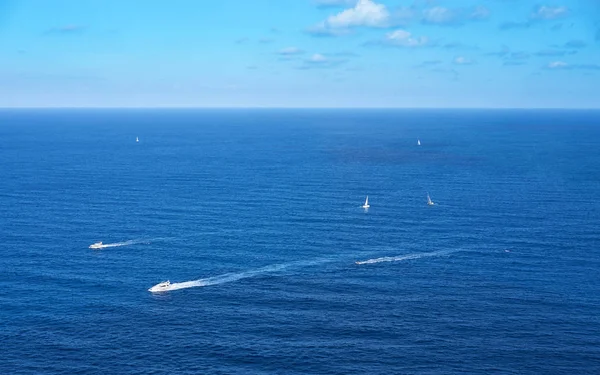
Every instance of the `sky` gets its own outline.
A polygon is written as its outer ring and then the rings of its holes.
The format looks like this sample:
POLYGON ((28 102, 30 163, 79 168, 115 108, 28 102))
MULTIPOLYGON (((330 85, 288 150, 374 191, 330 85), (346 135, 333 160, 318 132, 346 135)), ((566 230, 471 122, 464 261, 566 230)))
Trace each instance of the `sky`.
POLYGON ((600 0, 167 0, 0 0, 0 107, 337 107, 434 108, 600 108, 600 0))

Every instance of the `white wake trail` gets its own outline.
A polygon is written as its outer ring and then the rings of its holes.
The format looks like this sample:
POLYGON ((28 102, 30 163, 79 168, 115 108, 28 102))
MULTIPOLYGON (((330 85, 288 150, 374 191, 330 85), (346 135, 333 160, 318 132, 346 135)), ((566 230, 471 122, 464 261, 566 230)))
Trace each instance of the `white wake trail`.
POLYGON ((354 262, 359 265, 368 264, 372 264, 384 262, 392 262, 423 258, 426 257, 432 257, 443 256, 462 251, 464 251, 460 249, 453 250, 443 250, 425 253, 415 253, 409 254, 390 257, 385 257, 377 258, 361 261, 354 262))
POLYGON ((115 247, 128 246, 138 244, 148 244, 153 240, 147 239, 141 239, 139 240, 129 240, 120 242, 103 244, 99 245, 91 245, 98 249, 111 248, 115 247))
POLYGON ((152 292, 163 292, 189 288, 200 287, 223 284, 257 276, 263 274, 273 273, 294 267, 304 267, 316 265, 330 261, 330 259, 319 259, 321 260, 304 261, 300 261, 288 263, 271 265, 256 269, 240 272, 228 273, 211 277, 190 281, 175 283, 170 283, 169 286, 158 290, 157 285, 148 290, 152 292))

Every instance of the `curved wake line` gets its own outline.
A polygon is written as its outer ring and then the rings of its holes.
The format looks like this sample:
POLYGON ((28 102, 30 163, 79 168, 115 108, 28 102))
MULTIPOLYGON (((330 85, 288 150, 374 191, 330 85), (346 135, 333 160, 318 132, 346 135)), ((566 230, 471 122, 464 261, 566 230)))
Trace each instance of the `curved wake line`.
POLYGON ((172 283, 166 288, 160 291, 169 291, 197 287, 201 287, 222 284, 237 281, 242 279, 249 278, 263 274, 273 273, 293 267, 304 267, 316 265, 330 261, 329 259, 319 259, 321 260, 304 261, 300 261, 288 263, 271 265, 256 269, 240 272, 228 273, 216 276, 190 281, 176 283, 172 283))
POLYGON ((426 253, 416 253, 397 256, 391 257, 385 257, 377 258, 361 261, 354 262, 359 265, 366 264, 372 264, 384 262, 393 262, 407 260, 424 258, 425 257, 432 257, 443 256, 462 251, 464 251, 460 249, 453 250, 443 250, 426 253))

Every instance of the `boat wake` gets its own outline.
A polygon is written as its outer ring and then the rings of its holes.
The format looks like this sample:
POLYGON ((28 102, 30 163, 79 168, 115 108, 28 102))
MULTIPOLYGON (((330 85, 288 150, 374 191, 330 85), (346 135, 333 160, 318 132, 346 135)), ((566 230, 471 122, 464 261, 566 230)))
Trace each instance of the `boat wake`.
POLYGON ((319 259, 321 260, 303 261, 271 265, 256 269, 240 272, 229 273, 201 279, 176 283, 169 283, 169 285, 161 288, 158 284, 147 290, 154 293, 197 287, 202 287, 223 284, 257 276, 264 274, 273 273, 294 267, 303 267, 315 265, 329 261, 329 259, 319 259))
POLYGON ((392 262, 408 260, 424 258, 425 257, 436 257, 449 255, 453 253, 459 252, 464 250, 458 249, 453 250, 443 250, 425 253, 414 253, 391 257, 385 257, 377 258, 361 261, 354 262, 359 265, 368 264, 372 264, 384 262, 392 262))

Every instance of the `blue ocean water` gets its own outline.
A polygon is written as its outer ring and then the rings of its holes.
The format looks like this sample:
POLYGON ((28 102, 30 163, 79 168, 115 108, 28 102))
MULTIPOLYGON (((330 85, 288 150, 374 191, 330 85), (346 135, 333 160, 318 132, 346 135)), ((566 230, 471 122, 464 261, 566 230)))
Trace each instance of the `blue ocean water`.
POLYGON ((600 365, 600 111, 416 110, 1 110, 0 121, 0 374, 599 374, 600 365), (167 279, 190 287, 159 294, 147 292, 150 287, 167 279), (87 247, 98 240, 115 246, 93 251, 87 247), (368 194, 371 206, 367 213, 360 207, 368 194), (437 205, 426 206, 427 192, 437 205))

